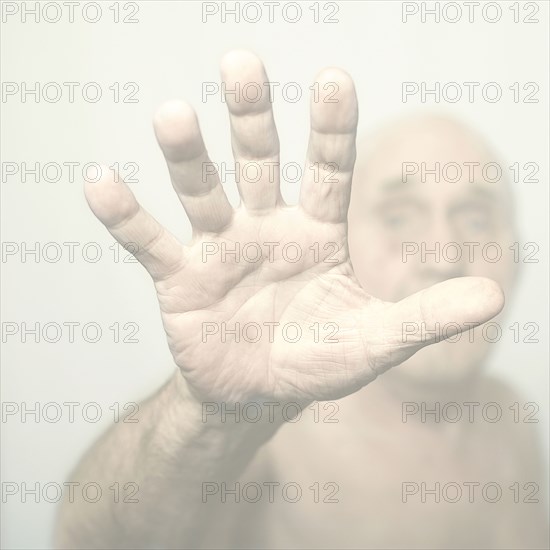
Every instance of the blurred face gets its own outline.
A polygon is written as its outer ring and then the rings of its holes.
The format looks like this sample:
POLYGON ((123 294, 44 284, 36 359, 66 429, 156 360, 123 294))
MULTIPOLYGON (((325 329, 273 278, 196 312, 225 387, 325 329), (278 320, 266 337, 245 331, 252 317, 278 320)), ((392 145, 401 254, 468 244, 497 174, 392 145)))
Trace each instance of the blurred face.
MULTIPOLYGON (((499 162, 473 134, 455 122, 441 118, 425 117, 402 123, 379 138, 369 154, 363 154, 360 142, 349 215, 349 242, 351 258, 356 275, 366 291, 383 300, 395 302, 425 288, 450 278, 465 276, 484 276, 499 282, 506 292, 510 288, 516 266, 513 253, 509 248, 515 241, 509 194, 504 166, 501 179, 496 182, 497 170, 486 163, 499 162)), ((408 383, 435 384, 450 383, 465 379, 476 371, 493 344, 486 341, 495 335, 488 331, 486 340, 479 328, 455 337, 456 342, 443 342, 423 349, 388 375, 408 383)))

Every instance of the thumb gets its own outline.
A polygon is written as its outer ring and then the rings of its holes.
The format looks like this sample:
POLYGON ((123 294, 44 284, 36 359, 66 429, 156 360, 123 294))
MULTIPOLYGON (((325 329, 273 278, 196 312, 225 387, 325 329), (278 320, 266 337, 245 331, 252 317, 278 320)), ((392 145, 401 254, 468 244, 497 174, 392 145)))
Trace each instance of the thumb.
POLYGON ((370 366, 379 374, 403 362, 423 347, 449 338, 487 322, 501 311, 504 305, 504 294, 499 284, 489 278, 475 277, 462 277, 448 280, 418 292, 396 303, 389 304, 383 315, 382 327, 383 344, 374 348, 370 366))

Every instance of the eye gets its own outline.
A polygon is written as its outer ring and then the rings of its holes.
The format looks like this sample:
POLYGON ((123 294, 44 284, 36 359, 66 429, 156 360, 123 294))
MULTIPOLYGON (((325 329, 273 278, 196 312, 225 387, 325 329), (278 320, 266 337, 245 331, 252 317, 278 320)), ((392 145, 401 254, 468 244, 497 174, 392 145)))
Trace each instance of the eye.
POLYGON ((491 231, 493 227, 492 219, 490 213, 486 208, 472 205, 468 205, 467 207, 461 209, 457 214, 457 219, 464 232, 472 234, 485 233, 491 231))
POLYGON ((398 229, 406 225, 407 221, 407 216, 402 213, 394 213, 388 215, 384 217, 383 221, 386 227, 390 229, 398 229))
POLYGON ((393 205, 383 209, 380 213, 380 219, 383 226, 386 230, 394 232, 400 232, 412 230, 419 225, 422 215, 419 209, 413 205, 409 204, 401 204, 399 205, 393 205))
POLYGON ((472 230, 477 231, 486 231, 489 227, 489 223, 486 216, 473 216, 469 221, 469 226, 472 230))

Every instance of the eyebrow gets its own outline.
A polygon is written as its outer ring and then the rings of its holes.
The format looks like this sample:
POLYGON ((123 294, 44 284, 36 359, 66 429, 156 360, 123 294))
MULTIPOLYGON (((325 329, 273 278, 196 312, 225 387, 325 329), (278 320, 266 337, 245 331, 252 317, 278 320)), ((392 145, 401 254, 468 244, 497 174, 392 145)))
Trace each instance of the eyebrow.
POLYGON ((411 183, 415 183, 419 180, 415 177, 411 177, 408 181, 404 182, 400 177, 396 177, 391 179, 384 181, 382 185, 383 191, 391 191, 399 189, 399 188, 404 189, 404 186, 411 183))
MULTIPOLYGON (((394 177, 383 182, 382 187, 382 192, 390 192, 398 190, 406 190, 410 184, 413 184, 415 187, 419 185, 420 180, 416 177, 409 177, 405 183, 400 177, 394 177)), ((499 195, 494 191, 483 186, 478 183, 475 182, 469 183, 467 191, 486 199, 494 199, 499 195)), ((449 183, 449 185, 454 185, 453 183, 449 183)), ((445 185, 445 182, 441 183, 445 185)))
POLYGON ((470 186, 470 191, 475 194, 478 195, 483 198, 489 199, 493 199, 497 198, 498 195, 492 190, 490 190, 478 184, 474 183, 470 186))

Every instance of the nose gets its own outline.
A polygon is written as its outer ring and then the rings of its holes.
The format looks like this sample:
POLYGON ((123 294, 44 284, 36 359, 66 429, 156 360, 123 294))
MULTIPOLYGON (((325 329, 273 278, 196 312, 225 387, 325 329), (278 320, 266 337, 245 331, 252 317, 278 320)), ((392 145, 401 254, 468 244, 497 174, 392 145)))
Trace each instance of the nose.
POLYGON ((426 232, 424 241, 419 243, 420 249, 420 269, 424 278, 428 284, 434 284, 452 278, 466 275, 466 265, 468 258, 468 252, 463 243, 458 241, 457 234, 449 220, 445 216, 440 216, 433 221, 428 231, 426 232))

